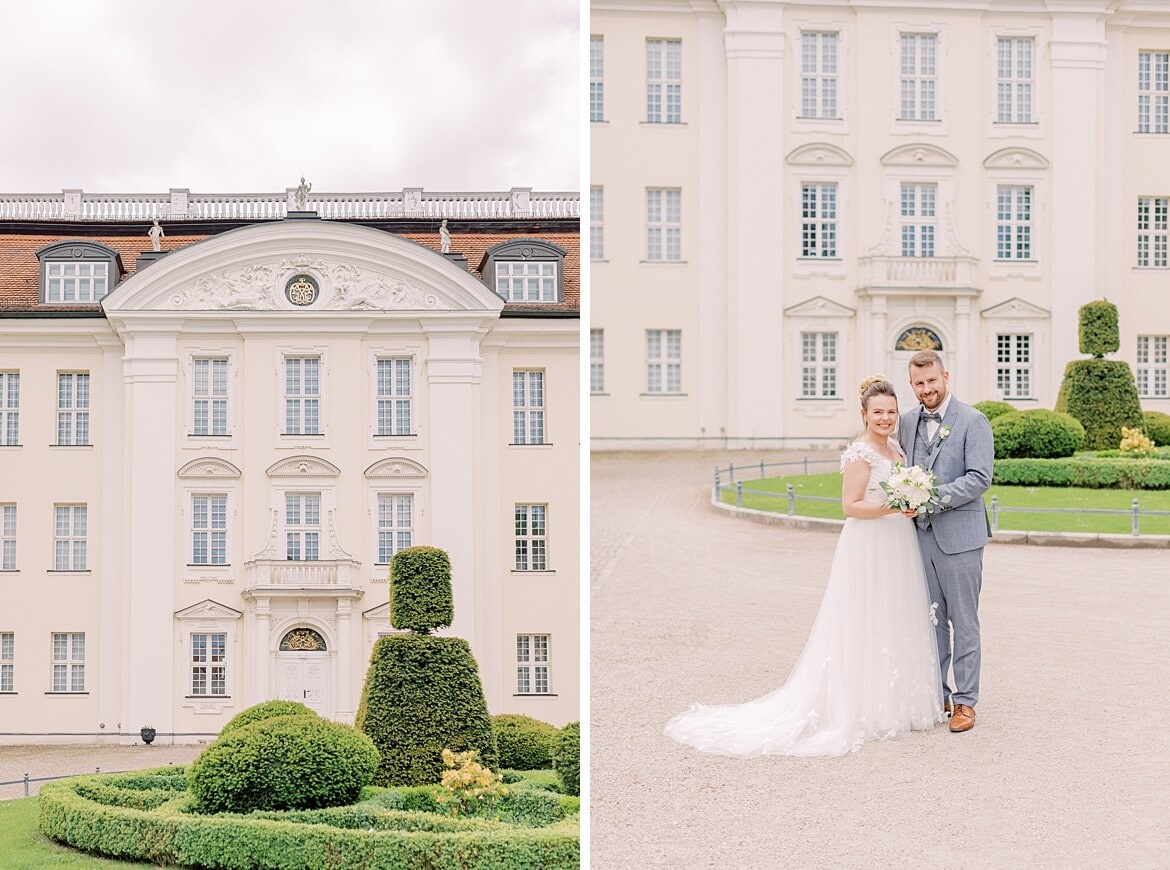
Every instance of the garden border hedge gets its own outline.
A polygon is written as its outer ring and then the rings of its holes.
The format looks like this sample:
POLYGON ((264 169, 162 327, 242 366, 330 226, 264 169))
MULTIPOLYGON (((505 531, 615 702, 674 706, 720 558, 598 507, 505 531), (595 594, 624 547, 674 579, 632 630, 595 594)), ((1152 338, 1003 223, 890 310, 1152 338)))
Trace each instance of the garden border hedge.
POLYGON ((1073 457, 1054 459, 997 459, 994 464, 993 485, 1045 486, 1056 487, 1061 486, 1110 489, 1155 490, 1170 489, 1170 461, 1163 459, 1080 458, 1073 457))
POLYGON ((79 794, 77 786, 116 786, 118 774, 97 774, 44 784, 38 802, 40 828, 48 837, 93 854, 172 865, 190 865, 238 870, 261 867, 270 870, 376 870, 383 868, 426 867, 435 870, 474 868, 580 868, 580 824, 575 817, 538 829, 481 821, 482 830, 450 831, 356 830, 342 827, 227 814, 206 816, 181 812, 182 796, 152 811, 100 804, 79 794))

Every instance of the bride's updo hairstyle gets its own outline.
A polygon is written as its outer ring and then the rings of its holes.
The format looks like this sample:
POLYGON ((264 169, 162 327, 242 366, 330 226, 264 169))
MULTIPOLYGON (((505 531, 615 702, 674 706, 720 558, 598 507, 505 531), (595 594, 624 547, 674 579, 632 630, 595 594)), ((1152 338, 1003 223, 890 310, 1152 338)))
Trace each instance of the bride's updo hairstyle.
POLYGON ((893 397, 897 400, 896 392, 892 383, 883 374, 874 374, 862 381, 859 388, 860 401, 862 410, 867 410, 869 399, 876 395, 887 395, 893 397))

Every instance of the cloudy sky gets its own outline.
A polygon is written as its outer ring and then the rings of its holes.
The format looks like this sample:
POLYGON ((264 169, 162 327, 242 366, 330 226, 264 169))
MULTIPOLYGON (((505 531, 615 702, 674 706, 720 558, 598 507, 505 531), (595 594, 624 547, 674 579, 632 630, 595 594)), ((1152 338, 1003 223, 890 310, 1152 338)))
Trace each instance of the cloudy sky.
POLYGON ((5 32, 0 95, 0 192, 49 193, 72 187, 95 193, 165 192, 173 186, 201 193, 280 192, 304 175, 317 192, 396 191, 409 186, 435 191, 500 191, 518 186, 550 191, 579 190, 579 2, 573 0, 86 0, 0 0, 5 32))

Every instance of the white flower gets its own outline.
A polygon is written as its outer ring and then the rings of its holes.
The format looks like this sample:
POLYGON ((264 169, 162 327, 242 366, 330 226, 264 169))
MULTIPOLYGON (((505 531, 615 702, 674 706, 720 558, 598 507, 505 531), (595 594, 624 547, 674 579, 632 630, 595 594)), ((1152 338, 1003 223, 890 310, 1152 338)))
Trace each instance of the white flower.
POLYGON ((951 431, 951 427, 947 426, 941 426, 938 435, 938 440, 940 443, 944 440, 950 435, 951 431))

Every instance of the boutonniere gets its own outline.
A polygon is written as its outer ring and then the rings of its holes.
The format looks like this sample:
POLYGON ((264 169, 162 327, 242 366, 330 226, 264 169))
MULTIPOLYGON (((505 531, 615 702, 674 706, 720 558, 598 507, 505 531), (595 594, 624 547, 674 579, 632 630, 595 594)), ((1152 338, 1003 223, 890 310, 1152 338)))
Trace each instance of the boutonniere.
POLYGON ((951 426, 941 426, 937 437, 940 444, 950 435, 951 431, 951 426))

